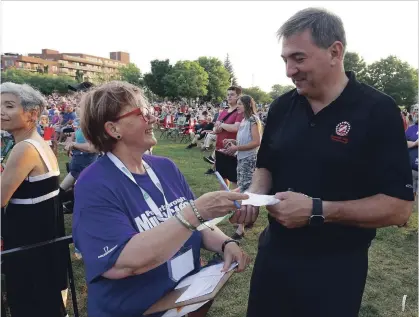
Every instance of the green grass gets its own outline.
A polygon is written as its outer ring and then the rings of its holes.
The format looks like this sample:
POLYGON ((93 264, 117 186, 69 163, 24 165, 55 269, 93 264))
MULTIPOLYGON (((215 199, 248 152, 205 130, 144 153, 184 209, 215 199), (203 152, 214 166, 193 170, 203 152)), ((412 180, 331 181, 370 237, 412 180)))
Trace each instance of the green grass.
MULTIPOLYGON (((416 210, 410 220, 407 228, 400 228, 392 227, 378 230, 377 238, 373 242, 370 252, 369 272, 360 315, 362 317, 417 317, 418 301, 418 262, 417 243, 418 215, 416 210), (405 312, 401 312, 401 307, 403 295, 407 295, 405 312)), ((183 173, 195 194, 199 196, 209 191, 218 190, 218 185, 214 176, 203 175, 209 165, 202 160, 203 154, 196 148, 189 150, 185 150, 185 144, 174 143, 173 141, 159 140, 159 144, 154 148, 154 154, 169 157, 174 161, 183 173)), ((208 315, 210 317, 245 317, 250 280, 253 264, 242 274, 234 274, 228 283, 218 296, 208 315)), ((79 311, 83 317, 87 316, 86 308, 87 292, 84 276, 84 270, 82 261, 73 258, 73 265, 76 283, 79 311)), ((246 233, 242 246, 254 260, 257 250, 257 240, 260 233, 265 227, 267 223, 266 213, 261 212, 258 220, 252 230, 246 233)), ((226 234, 231 235, 234 231, 233 226, 228 223, 224 223, 219 226, 226 234)), ((66 157, 60 152, 60 164, 63 177, 64 176, 66 157)), ((71 216, 66 216, 67 233, 71 233, 71 216)), ((71 316, 71 297, 70 297, 67 306, 71 316)), ((208 252, 203 252, 204 259, 210 256, 208 252)))

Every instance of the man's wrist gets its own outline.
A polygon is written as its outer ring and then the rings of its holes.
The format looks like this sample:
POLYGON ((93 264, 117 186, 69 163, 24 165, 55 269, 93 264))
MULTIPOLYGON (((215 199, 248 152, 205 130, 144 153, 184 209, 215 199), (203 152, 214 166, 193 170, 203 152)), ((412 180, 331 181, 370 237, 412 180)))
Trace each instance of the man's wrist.
POLYGON ((336 222, 338 218, 339 210, 339 202, 323 201, 323 213, 325 220, 325 222, 336 222))

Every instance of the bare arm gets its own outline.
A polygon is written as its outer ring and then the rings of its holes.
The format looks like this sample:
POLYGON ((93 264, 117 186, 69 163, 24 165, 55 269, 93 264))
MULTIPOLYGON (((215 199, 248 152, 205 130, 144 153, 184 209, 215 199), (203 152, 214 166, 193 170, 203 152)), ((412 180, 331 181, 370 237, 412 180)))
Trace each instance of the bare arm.
MULTIPOLYGON (((183 226, 174 216, 156 227, 141 233, 134 235, 125 246, 114 265, 111 269, 104 273, 103 276, 110 279, 117 279, 126 277, 132 275, 137 275, 151 270, 163 264, 173 257, 176 253, 191 235, 191 231, 183 226)), ((201 196, 195 203, 201 215, 204 219, 210 219, 225 215, 234 207, 234 200, 246 199, 248 196, 242 194, 230 192, 213 192, 201 196)), ((200 224, 189 204, 182 210, 185 218, 192 226, 198 227, 200 224)), ((215 241, 211 239, 210 247, 215 247, 212 243, 217 244, 218 240, 215 241)))
POLYGON ((325 219, 326 222, 335 222, 367 228, 377 228, 395 225, 402 225, 407 222, 412 212, 413 202, 399 199, 382 194, 378 194, 373 196, 357 200, 338 202, 324 202, 323 204, 325 219))
POLYGON ((16 190, 35 167, 36 165, 38 154, 36 150, 33 146, 26 142, 19 142, 13 149, 8 159, 4 170, 2 174, 0 179, 1 183, 1 205, 2 207, 6 206, 13 194, 16 190))
POLYGON ((414 141, 407 141, 407 145, 409 149, 414 147, 418 147, 418 145, 419 139, 413 142, 414 141))
POLYGON ((268 194, 271 189, 272 185, 272 178, 271 174, 269 170, 265 168, 257 168, 254 172, 253 174, 251 186, 250 186, 248 191, 252 193, 259 194, 268 194))
POLYGON ((73 143, 72 148, 73 149, 79 150, 85 152, 92 153, 96 153, 97 151, 94 147, 90 142, 85 142, 87 143, 73 143))
POLYGON ((257 124, 253 124, 252 127, 251 131, 252 135, 252 141, 245 145, 241 145, 237 147, 237 150, 240 151, 245 151, 250 150, 256 148, 260 146, 261 142, 260 132, 257 124))
POLYGON ((223 123, 219 127, 229 132, 238 132, 240 124, 240 122, 237 122, 233 124, 229 124, 223 123))
POLYGON ((222 252, 221 248, 224 241, 225 241, 231 238, 229 237, 222 232, 218 227, 214 227, 214 231, 210 230, 211 229, 206 229, 202 231, 202 235, 203 245, 205 249, 211 251, 215 252, 220 253, 222 252))
MULTIPOLYGON (((192 232, 186 228, 176 219, 173 217, 158 226, 144 232, 137 234, 131 238, 122 251, 113 267, 102 275, 110 279, 117 279, 124 278, 128 276, 142 274, 155 268, 166 262, 176 254, 176 253, 189 238, 192 232)), ((191 207, 187 205, 183 210, 186 219, 194 226, 198 226, 199 222, 193 214, 191 207)))

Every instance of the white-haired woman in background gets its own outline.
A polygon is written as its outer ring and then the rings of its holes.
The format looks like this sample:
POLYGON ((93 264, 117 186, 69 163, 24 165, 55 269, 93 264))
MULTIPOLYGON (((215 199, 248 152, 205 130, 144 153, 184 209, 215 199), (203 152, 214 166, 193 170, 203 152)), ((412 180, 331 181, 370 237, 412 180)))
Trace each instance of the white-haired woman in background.
MULTIPOLYGON (((41 242, 60 237, 65 235, 62 208, 59 198, 59 168, 57 160, 50 147, 37 132, 37 121, 44 108, 46 103, 44 98, 40 92, 27 85, 8 83, 2 83, 0 87, 1 99, 1 121, 2 129, 12 134, 15 141, 15 145, 10 154, 1 177, 1 199, 3 227, 7 232, 2 232, 5 250, 41 242)), ((67 315, 60 291, 67 289, 67 256, 65 246, 54 246, 56 245, 37 249, 4 259, 3 272, 6 276, 6 283, 7 299, 13 317, 41 316, 56 317, 62 317, 67 315)))

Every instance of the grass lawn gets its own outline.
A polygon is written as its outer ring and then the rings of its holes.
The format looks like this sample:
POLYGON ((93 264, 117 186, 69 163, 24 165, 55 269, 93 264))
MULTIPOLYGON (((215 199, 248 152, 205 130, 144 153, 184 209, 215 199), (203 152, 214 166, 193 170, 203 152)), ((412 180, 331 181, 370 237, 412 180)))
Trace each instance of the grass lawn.
MULTIPOLYGON (((418 302, 418 239, 417 235, 418 225, 418 213, 415 211, 410 220, 407 228, 397 228, 393 227, 379 230, 370 250, 369 272, 360 317, 394 317, 398 316, 409 317, 417 316, 418 302), (407 295, 405 312, 401 311, 403 295, 407 295)), ((203 154, 196 148, 189 150, 185 150, 185 144, 174 143, 173 141, 159 140, 159 143, 154 150, 154 154, 171 158, 184 174, 195 195, 199 196, 209 191, 218 190, 218 184, 214 176, 203 175, 209 165, 202 160, 203 154)), ((233 275, 229 282, 221 292, 207 316, 214 317, 245 317, 250 279, 253 266, 251 265, 244 273, 233 275)), ((86 307, 87 289, 84 277, 83 261, 73 258, 73 265, 76 282, 79 311, 83 317, 87 316, 86 307)), ((267 224, 266 213, 261 212, 257 222, 251 231, 247 233, 242 245, 247 252, 254 259, 256 255, 258 236, 267 224)), ((65 174, 65 164, 68 160, 63 153, 60 153, 60 164, 63 178, 65 174)), ((229 223, 224 223, 219 227, 230 236, 234 230, 229 223)), ((66 216, 66 226, 69 235, 71 232, 71 216, 66 216)), ((71 297, 70 297, 67 306, 71 316, 71 297)), ((204 252, 205 257, 210 256, 204 252)))

